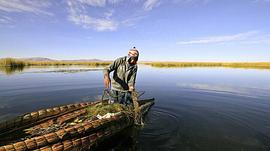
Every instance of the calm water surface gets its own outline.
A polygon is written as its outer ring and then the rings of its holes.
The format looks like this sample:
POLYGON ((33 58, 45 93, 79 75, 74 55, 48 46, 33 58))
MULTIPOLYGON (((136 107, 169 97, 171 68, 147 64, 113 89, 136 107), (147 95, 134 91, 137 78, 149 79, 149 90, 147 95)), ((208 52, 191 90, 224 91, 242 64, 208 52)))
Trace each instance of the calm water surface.
MULTIPOLYGON (((155 97, 156 103, 145 118, 145 126, 133 136, 132 143, 125 142, 117 146, 123 150, 131 149, 143 151, 163 150, 200 151, 270 151, 270 70, 242 69, 218 68, 154 68, 140 65, 137 78, 137 89, 147 91, 143 98, 148 98, 155 97)), ((92 71, 87 68, 79 68, 42 68, 26 69, 22 71, 13 73, 11 72, 5 73, 0 71, 0 121, 23 113, 59 105, 90 100, 94 100, 100 97, 103 89, 102 70, 96 70, 92 71)))

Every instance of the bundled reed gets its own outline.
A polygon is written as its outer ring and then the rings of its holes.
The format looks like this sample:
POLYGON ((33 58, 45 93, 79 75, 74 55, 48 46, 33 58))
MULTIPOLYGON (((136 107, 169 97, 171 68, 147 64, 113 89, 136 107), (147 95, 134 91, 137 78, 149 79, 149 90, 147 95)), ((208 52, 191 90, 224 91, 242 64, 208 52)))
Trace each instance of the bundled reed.
POLYGON ((127 127, 129 125, 118 124, 120 123, 113 125, 111 125, 107 128, 91 135, 80 138, 76 138, 71 140, 67 140, 51 145, 46 146, 39 149, 34 150, 36 151, 49 151, 47 150, 55 151, 70 150, 74 149, 79 150, 90 150, 100 142, 104 140, 109 138, 127 127))
MULTIPOLYGON (((129 126, 133 123, 132 116, 131 118, 128 114, 122 113, 120 114, 108 119, 103 119, 92 121, 88 121, 81 124, 78 124, 74 126, 44 135, 45 136, 39 136, 28 139, 24 141, 20 141, 11 145, 7 145, 2 147, 0 147, 0 151, 19 150, 33 150, 41 148, 50 144, 59 144, 59 142, 67 142, 71 140, 76 140, 80 141, 83 140, 79 137, 81 137, 91 133, 89 132, 94 132, 100 139, 104 136, 102 132, 103 128, 113 128, 118 126, 121 125, 121 127, 125 127, 129 126), (100 131, 97 130, 102 130, 100 131)), ((89 143, 93 142, 93 139, 89 139, 89 143)), ((89 135, 92 136, 93 134, 89 135)), ((60 150, 64 150, 64 147, 63 149, 60 150)), ((54 148, 53 145, 52 148, 54 148)), ((93 137, 88 137, 91 138, 93 137)))
MULTIPOLYGON (((33 136, 24 140, 18 141, 14 143, 0 147, 0 151, 23 151, 28 150, 45 151, 49 150, 56 151, 79 150, 90 150, 94 147, 99 143, 121 131, 126 128, 134 124, 135 120, 134 112, 127 110, 129 111, 118 112, 112 116, 108 118, 104 118, 92 120, 86 120, 81 123, 77 123, 76 125, 66 127, 49 133, 43 134, 37 136, 33 136)), ((79 115, 85 114, 90 109, 87 109, 89 105, 93 106, 97 106, 100 101, 91 103, 82 103, 64 106, 43 110, 26 114, 25 115, 33 117, 34 119, 38 119, 39 115, 47 115, 46 112, 48 110, 49 113, 54 114, 61 112, 67 113, 60 116, 53 120, 60 122, 68 121, 79 115), (76 108, 79 110, 73 110, 70 112, 65 112, 69 109, 73 109, 76 108)), ((140 113, 146 113, 150 107, 154 104, 153 99, 143 102, 141 102, 139 107, 140 113)), ((50 124, 51 120, 50 119, 34 127, 38 127, 42 125, 50 124)), ((34 122, 38 120, 33 120, 34 122)))
POLYGON ((71 104, 63 106, 40 110, 35 112, 28 113, 21 116, 16 117, 16 118, 5 121, 0 123, 0 134, 2 135, 28 126, 32 124, 34 124, 50 119, 48 118, 52 118, 54 116, 59 116, 75 110, 77 110, 87 106, 95 104, 100 102, 87 102, 83 103, 71 104))

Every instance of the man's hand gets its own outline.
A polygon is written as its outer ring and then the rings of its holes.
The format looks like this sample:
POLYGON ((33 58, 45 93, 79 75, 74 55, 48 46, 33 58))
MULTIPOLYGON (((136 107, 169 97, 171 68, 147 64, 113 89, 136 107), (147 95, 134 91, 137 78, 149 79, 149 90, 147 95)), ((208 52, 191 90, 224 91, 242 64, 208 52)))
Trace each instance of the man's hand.
POLYGON ((104 78, 104 82, 105 88, 109 89, 111 84, 111 81, 108 75, 105 75, 104 78))
POLYGON ((129 91, 134 91, 136 89, 132 86, 129 86, 129 91))

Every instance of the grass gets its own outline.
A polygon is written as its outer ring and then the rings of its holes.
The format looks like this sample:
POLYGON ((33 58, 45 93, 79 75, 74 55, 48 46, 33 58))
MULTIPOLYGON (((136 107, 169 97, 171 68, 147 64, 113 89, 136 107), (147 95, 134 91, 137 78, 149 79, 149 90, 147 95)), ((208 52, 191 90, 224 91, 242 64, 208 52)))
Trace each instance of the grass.
MULTIPOLYGON (((175 67, 221 67, 240 68, 244 68, 265 69, 270 69, 270 62, 141 62, 141 64, 152 65, 150 66, 157 67, 162 67, 166 68, 175 67)), ((5 59, 0 59, 0 66, 5 67, 9 67, 14 68, 18 67, 31 66, 45 66, 43 67, 50 66, 66 66, 79 65, 95 67, 102 67, 107 66, 112 62, 108 61, 99 61, 95 62, 89 61, 88 62, 84 61, 79 62, 77 61, 28 61, 11 58, 3 58, 5 59)))
POLYGON ((31 61, 26 63, 28 64, 26 65, 31 66, 66 66, 77 65, 92 66, 105 66, 110 64, 112 62, 104 62, 106 61, 102 62, 80 62, 64 61, 31 61))
POLYGON ((144 64, 153 66, 154 67, 162 67, 166 68, 171 67, 222 67, 239 68, 246 68, 263 69, 270 69, 270 62, 149 62, 144 64))
POLYGON ((89 118, 90 117, 95 116, 99 114, 100 115, 102 116, 108 113, 115 113, 123 111, 127 111, 128 109, 128 107, 122 104, 116 103, 112 103, 114 104, 98 104, 94 106, 91 106, 87 108, 89 118))
POLYGON ((6 58, 4 59, 0 59, 0 66, 11 67, 22 67, 26 65, 26 62, 16 59, 10 58, 6 58))
POLYGON ((107 61, 89 62, 91 61, 87 62, 83 61, 82 62, 76 61, 27 61, 18 59, 10 58, 3 58, 5 59, 0 59, 0 66, 10 67, 21 66, 65 66, 78 65, 91 66, 95 67, 102 66, 106 66, 110 64, 112 62, 107 61))

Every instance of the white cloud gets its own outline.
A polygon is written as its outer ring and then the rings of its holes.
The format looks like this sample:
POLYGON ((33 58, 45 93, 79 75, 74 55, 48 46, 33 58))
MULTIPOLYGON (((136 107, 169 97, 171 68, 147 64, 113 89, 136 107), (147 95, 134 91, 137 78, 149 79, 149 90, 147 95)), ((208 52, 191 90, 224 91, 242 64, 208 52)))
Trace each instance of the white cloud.
POLYGON ((268 34, 264 34, 262 35, 256 35, 249 39, 241 42, 244 44, 270 44, 270 35, 268 34))
POLYGON ((239 41, 243 41, 248 40, 253 36, 259 33, 256 31, 250 31, 248 32, 235 34, 233 35, 217 36, 207 37, 197 38, 196 40, 184 41, 180 41, 176 43, 179 44, 184 45, 195 44, 201 44, 218 43, 230 42, 239 41))
POLYGON ((79 0, 81 3, 86 4, 91 6, 95 6, 104 7, 106 4, 106 0, 79 0))
POLYGON ((184 4, 195 3, 200 3, 198 2, 206 4, 207 3, 211 1, 212 0, 172 0, 173 3, 180 3, 184 4))
POLYGON ((58 15, 50 12, 49 9, 54 10, 57 14, 58 12, 62 13, 62 9, 60 5, 65 5, 67 12, 67 17, 69 21, 84 28, 93 29, 97 31, 115 31, 121 26, 127 27, 136 25, 137 22, 145 17, 147 12, 160 4, 160 0, 102 0, 65 0, 61 1, 49 0, 0 0, 0 24, 5 25, 16 23, 16 15, 15 17, 11 14, 16 13, 24 14, 47 15, 51 16, 54 15, 58 15), (54 7, 58 7, 60 9, 55 11, 54 7), (125 11, 123 14, 123 7, 124 7, 125 11), (57 4, 58 6, 52 5, 57 4), (3 17, 4 14, 6 18, 3 17))
POLYGON ((90 6, 97 7, 105 7, 107 3, 108 4, 117 4, 124 1, 125 0, 77 0, 80 2, 84 4, 86 4, 90 6))
POLYGON ((131 17, 122 21, 121 24, 123 24, 125 26, 134 26, 136 23, 137 22, 142 19, 146 17, 147 16, 141 15, 137 16, 131 17))
MULTIPOLYGON (((120 14, 122 15, 116 14, 115 8, 116 10, 117 8, 115 4, 117 4, 122 2, 126 2, 123 0, 69 0, 67 1, 68 7, 68 20, 75 24, 88 29, 93 29, 97 31, 113 31, 117 30, 120 26, 125 26, 127 27, 136 25, 134 24, 147 16, 141 12, 146 12, 141 8, 140 7, 141 11, 137 11, 137 10, 131 13, 127 11, 125 14, 120 14), (96 10, 93 14, 93 9, 96 10), (101 8, 97 8, 99 7, 103 7, 101 8)), ((130 3, 135 3, 142 2, 142 4, 146 4, 140 0, 134 0, 129 2, 130 3)), ((150 5, 150 2, 148 7, 154 7, 154 5, 153 1, 150 5)))
POLYGON ((110 19, 114 12, 114 10, 110 10, 106 12, 105 11, 104 15, 106 19, 110 19))
POLYGON ((159 0, 146 0, 143 5, 143 9, 147 11, 153 10, 152 9, 160 4, 159 0))
POLYGON ((86 10, 85 12, 85 6, 81 3, 77 1, 70 0, 68 1, 69 9, 69 15, 68 19, 72 22, 85 28, 89 28, 93 29, 97 31, 115 31, 117 28, 119 23, 118 22, 113 20, 114 19, 110 19, 110 15, 111 16, 113 12, 111 12, 111 14, 106 14, 108 15, 104 17, 106 18, 96 18, 89 15, 88 14, 86 10))
POLYGON ((107 1, 111 4, 117 4, 124 1, 125 0, 109 0, 107 1))
POLYGON ((13 19, 7 16, 0 16, 0 24, 10 24, 12 21, 13 23, 13 19))
POLYGON ((40 1, 32 0, 0 0, 0 11, 9 12, 25 12, 37 14, 53 15, 53 14, 44 10, 42 10, 50 5, 49 1, 45 0, 40 1))

